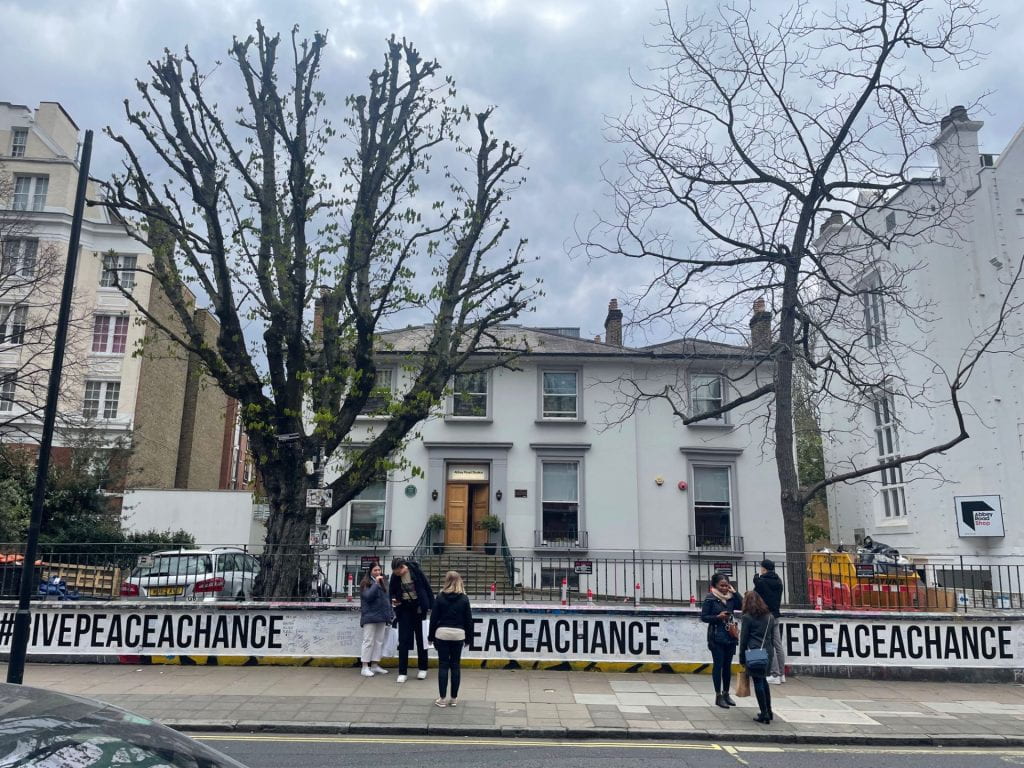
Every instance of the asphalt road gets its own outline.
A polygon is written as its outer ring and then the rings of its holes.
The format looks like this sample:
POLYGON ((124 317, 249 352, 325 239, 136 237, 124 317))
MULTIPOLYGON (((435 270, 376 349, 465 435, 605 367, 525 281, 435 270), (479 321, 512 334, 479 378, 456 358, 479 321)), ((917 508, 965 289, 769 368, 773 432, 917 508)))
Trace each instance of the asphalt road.
POLYGON ((954 768, 1002 768, 1024 764, 1024 750, 961 749, 820 747, 808 746, 663 742, 568 742, 513 739, 331 736, 217 735, 192 735, 253 768, 378 768, 382 765, 430 768, 472 768, 479 766, 530 768, 621 768, 625 765, 642 765, 646 768, 822 768, 954 768))

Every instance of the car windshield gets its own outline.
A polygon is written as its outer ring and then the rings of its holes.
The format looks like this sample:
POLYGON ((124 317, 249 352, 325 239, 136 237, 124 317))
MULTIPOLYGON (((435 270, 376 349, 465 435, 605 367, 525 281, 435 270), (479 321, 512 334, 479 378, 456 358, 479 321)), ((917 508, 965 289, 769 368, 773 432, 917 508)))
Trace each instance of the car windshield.
POLYGON ((170 554, 154 556, 151 565, 136 567, 132 573, 132 577, 171 577, 193 575, 208 573, 213 571, 211 556, 203 554, 170 554))

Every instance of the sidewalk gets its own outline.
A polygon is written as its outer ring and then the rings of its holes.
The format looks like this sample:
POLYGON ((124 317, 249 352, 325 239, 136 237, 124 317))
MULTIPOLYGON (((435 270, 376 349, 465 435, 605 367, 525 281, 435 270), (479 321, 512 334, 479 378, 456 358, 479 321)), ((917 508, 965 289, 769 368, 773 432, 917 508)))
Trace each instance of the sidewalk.
POLYGON ((396 684, 394 668, 389 675, 363 679, 356 668, 268 667, 220 667, 29 664, 25 684, 97 698, 187 731, 238 731, 514 736, 544 738, 635 738, 738 741, 750 739, 803 742, 921 745, 1024 746, 1024 686, 1015 684, 907 683, 805 677, 772 687, 775 722, 767 727, 752 722, 757 707, 753 698, 738 699, 739 707, 727 711, 714 706, 710 675, 630 674, 464 669, 458 709, 435 708, 437 669, 430 669, 428 680, 396 684))

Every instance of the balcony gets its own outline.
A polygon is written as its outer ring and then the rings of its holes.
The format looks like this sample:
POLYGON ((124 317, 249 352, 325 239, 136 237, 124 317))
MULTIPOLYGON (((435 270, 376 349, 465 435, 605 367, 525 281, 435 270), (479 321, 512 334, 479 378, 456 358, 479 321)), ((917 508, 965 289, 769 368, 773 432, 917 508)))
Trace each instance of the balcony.
POLYGON ((379 528, 358 528, 356 529, 339 529, 337 534, 336 545, 338 549, 369 549, 390 548, 391 530, 379 528))
POLYGON ((706 554, 710 555, 721 554, 741 554, 745 551, 743 537, 702 535, 698 536, 690 535, 688 539, 688 549, 691 554, 706 554))
POLYGON ((545 531, 535 530, 535 549, 546 551, 559 551, 563 552, 584 551, 588 550, 588 532, 584 530, 545 531))

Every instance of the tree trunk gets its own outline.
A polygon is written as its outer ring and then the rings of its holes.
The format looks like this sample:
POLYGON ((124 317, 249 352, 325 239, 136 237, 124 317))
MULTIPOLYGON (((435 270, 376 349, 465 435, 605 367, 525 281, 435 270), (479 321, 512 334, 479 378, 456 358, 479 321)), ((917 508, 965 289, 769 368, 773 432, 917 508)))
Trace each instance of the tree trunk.
POLYGON ((783 289, 778 345, 775 360, 776 407, 774 428, 775 442, 775 454, 780 484, 780 502, 784 528, 789 605, 807 605, 807 593, 806 546, 799 480, 795 458, 793 407, 794 344, 796 321, 794 308, 797 304, 798 259, 794 258, 795 262, 787 266, 783 289))
POLYGON ((260 472, 267 490, 270 512, 267 527, 266 545, 260 558, 261 566, 254 585, 255 596, 266 599, 304 599, 309 598, 314 567, 313 552, 309 542, 310 527, 315 523, 315 512, 305 507, 306 478, 300 468, 287 466, 280 461, 271 463, 260 472))

